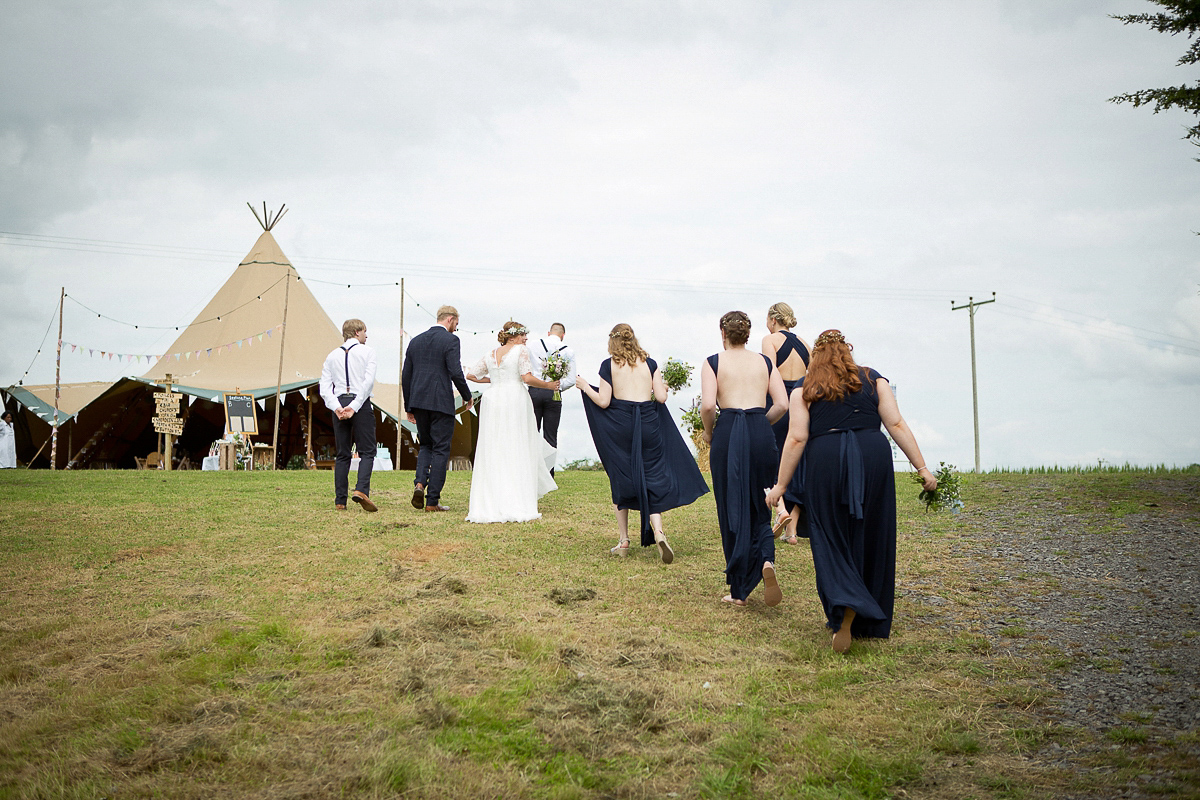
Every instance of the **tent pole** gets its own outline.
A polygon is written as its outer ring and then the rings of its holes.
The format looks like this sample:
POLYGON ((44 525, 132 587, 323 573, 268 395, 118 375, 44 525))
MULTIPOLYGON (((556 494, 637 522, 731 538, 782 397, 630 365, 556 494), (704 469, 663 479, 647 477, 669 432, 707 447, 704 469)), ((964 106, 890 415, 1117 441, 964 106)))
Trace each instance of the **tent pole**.
POLYGON ((285 299, 280 344, 280 353, 278 366, 274 428, 272 447, 272 469, 277 469, 278 459, 278 441, 280 421, 282 413, 280 394, 284 359, 284 347, 286 339, 287 324, 287 316, 289 300, 291 277, 291 266, 288 264, 285 288, 285 299))
POLYGON ((57 441, 59 422, 59 407, 61 383, 61 360, 63 317, 63 307, 65 295, 65 285, 60 291, 59 325, 56 353, 56 373, 55 394, 53 427, 51 437, 50 470, 57 470, 57 441))
POLYGON ((396 380, 396 427, 396 469, 400 469, 400 441, 403 437, 400 426, 400 422, 404 417, 404 278, 400 278, 400 380, 396 380))
MULTIPOLYGON (((51 439, 49 437, 39 448, 29 462, 29 465, 32 465, 33 463, 43 450, 45 449, 46 445, 50 443, 51 439)), ((53 433, 50 435, 53 436, 53 433)))
POLYGON ((306 435, 306 468, 311 469, 315 468, 313 456, 312 443, 313 434, 312 431, 312 420, 313 404, 312 391, 311 386, 306 393, 307 409, 307 419, 308 421, 306 435))

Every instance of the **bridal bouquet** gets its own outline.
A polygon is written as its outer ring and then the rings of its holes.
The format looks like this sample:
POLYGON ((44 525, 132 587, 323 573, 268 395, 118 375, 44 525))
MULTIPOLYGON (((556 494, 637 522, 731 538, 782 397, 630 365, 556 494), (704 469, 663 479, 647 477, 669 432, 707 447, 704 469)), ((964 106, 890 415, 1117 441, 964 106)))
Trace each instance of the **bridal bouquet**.
MULTIPOLYGON (((543 380, 552 381, 556 381, 560 380, 568 374, 570 370, 569 361, 559 352, 554 352, 546 356, 541 376, 543 380)), ((561 393, 559 389, 555 389, 553 395, 554 400, 561 400, 561 393)))
MULTIPOLYGON (((954 465, 948 465, 944 462, 940 462, 940 470, 935 474, 937 481, 937 486, 933 491, 922 489, 918 496, 919 501, 925 502, 926 512, 947 509, 954 513, 958 513, 964 506, 960 496, 960 484, 958 475, 954 471, 954 465)), ((912 480, 920 485, 923 481, 918 473, 912 473, 912 480)))
POLYGON ((661 374, 665 384, 671 391, 676 392, 690 385, 690 380, 693 369, 691 365, 669 357, 667 361, 661 369, 661 374))

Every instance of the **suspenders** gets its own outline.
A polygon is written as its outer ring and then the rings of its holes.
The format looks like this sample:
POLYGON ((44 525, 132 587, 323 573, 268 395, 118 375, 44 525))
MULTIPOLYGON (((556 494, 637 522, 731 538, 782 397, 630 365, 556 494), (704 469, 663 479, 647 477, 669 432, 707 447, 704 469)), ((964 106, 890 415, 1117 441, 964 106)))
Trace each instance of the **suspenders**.
POLYGON ((345 355, 345 373, 346 387, 345 394, 350 394, 349 379, 349 367, 348 358, 349 350, 359 343, 356 342, 348 347, 342 347, 345 355))

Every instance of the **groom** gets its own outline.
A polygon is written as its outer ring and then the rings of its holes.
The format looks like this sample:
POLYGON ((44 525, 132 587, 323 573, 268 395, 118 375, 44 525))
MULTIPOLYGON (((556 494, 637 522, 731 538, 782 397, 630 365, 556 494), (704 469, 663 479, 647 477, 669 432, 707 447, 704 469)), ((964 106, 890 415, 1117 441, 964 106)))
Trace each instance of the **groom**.
POLYGON ((419 446, 412 506, 427 512, 444 512, 450 509, 440 504, 440 493, 444 484, 454 427, 455 404, 452 387, 456 387, 465 401, 466 411, 473 407, 470 390, 463 374, 460 358, 460 341, 452 334, 458 327, 459 317, 455 307, 445 305, 437 310, 437 324, 412 339, 406 352, 402 375, 402 389, 407 419, 417 427, 419 446))
MULTIPOLYGON (((534 410, 536 423, 546 442, 556 449, 562 410, 561 391, 574 387, 576 379, 576 357, 572 348, 564 343, 565 335, 565 327, 562 323, 554 322, 545 336, 530 344, 529 348, 533 361, 533 371, 539 378, 543 375, 547 357, 558 352, 568 363, 568 372, 560 381, 559 398, 555 397, 556 392, 549 389, 530 387, 529 392, 534 410)), ((549 472, 554 475, 553 467, 549 472)))

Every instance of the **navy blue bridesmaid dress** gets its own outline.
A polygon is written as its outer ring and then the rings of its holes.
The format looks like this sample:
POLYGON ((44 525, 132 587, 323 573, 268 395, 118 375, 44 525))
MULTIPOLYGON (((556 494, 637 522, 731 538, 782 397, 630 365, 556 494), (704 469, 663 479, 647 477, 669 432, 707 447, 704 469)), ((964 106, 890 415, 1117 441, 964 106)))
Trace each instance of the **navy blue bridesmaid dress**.
POLYGON ((875 370, 860 368, 863 385, 858 392, 846 394, 841 401, 817 400, 810 405, 809 438, 804 456, 808 466, 804 494, 818 593, 831 631, 839 631, 847 606, 857 612, 850 629, 853 637, 887 638, 890 634, 894 603, 896 531, 895 481, 891 447, 881 428, 876 382, 881 376, 875 370))
MULTIPOLYGON (((799 338, 789 330, 780 330, 785 338, 784 344, 776 351, 775 360, 776 368, 784 363, 793 351, 798 352, 807 368, 810 362, 810 354, 807 348, 799 338)), ((788 431, 790 414, 786 413, 771 426, 775 436, 777 449, 781 455, 788 431)), ((783 379, 783 383, 789 400, 792 392, 800 383, 802 379, 792 380, 783 379)), ((770 407, 772 402, 768 394, 766 401, 766 407, 770 407)))
MULTIPOLYGON (((637 509, 641 517, 641 545, 647 547, 655 544, 649 515, 690 504, 710 490, 665 405, 652 399, 638 402, 613 398, 606 409, 598 406, 583 392, 584 409, 595 446, 609 479, 613 503, 620 509, 637 509)), ((599 370, 600 377, 612 385, 611 359, 605 359, 599 370)), ((652 375, 657 369, 654 359, 646 359, 652 375)))
MULTIPOLYGON (((771 512, 765 501, 765 491, 774 486, 778 468, 778 455, 773 432, 766 418, 766 408, 721 409, 713 433, 710 456, 713 489, 726 564, 726 581, 733 599, 745 600, 762 580, 762 563, 775 560, 775 546, 770 524, 771 512)), ((707 359, 715 375, 718 369, 718 354, 707 359)), ((773 367, 768 357, 763 356, 769 374, 773 367)))
MULTIPOLYGON (((805 467, 805 458, 803 455, 784 494, 785 507, 790 514, 798 506, 803 513, 803 504, 805 467)), ((802 341, 790 331, 782 329, 786 341, 776 352, 776 367, 785 361, 793 351, 798 352, 807 368, 810 362, 810 353, 802 341)), ((790 422, 790 412, 784 414, 772 427, 778 452, 781 458, 790 422)), ((795 380, 783 380, 789 404, 792 392, 801 385, 803 378, 795 380)), ((807 526, 802 512, 795 534, 801 537, 807 537, 807 526)), ((767 402, 768 407, 772 403, 768 395, 767 402)))

